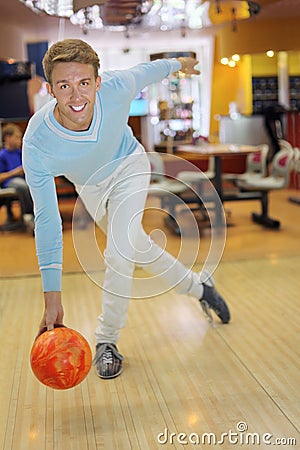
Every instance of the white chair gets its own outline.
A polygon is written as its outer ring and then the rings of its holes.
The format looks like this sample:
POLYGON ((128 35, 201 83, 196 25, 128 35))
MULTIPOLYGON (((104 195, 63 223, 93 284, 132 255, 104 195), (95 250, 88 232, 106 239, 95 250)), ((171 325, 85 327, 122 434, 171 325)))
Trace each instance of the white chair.
POLYGON ((268 195, 270 191, 282 189, 288 186, 291 169, 294 153, 293 149, 285 148, 276 153, 272 161, 271 174, 266 177, 258 177, 255 175, 244 180, 237 181, 237 185, 242 192, 260 192, 261 196, 261 202, 262 210, 261 214, 252 213, 252 217, 253 221, 269 228, 280 228, 280 222, 269 217, 268 212, 268 195))
POLYGON ((215 175, 215 168, 214 157, 209 157, 208 163, 208 167, 207 171, 203 171, 203 172, 199 170, 191 171, 181 171, 177 174, 177 178, 185 183, 191 184, 200 183, 204 180, 209 179, 214 179, 215 175))
POLYGON ((248 177, 258 176, 258 177, 262 176, 265 177, 267 173, 267 161, 269 150, 269 146, 266 144, 262 144, 258 146, 260 151, 254 153, 250 153, 247 157, 246 162, 246 171, 240 174, 236 173, 226 173, 221 176, 224 181, 229 181, 235 184, 240 180, 247 180, 248 177))
POLYGON ((297 189, 299 188, 299 182, 298 184, 300 172, 300 151, 298 147, 296 147, 293 149, 294 153, 293 159, 291 163, 291 168, 293 179, 291 179, 291 185, 297 189))
POLYGON ((284 149, 291 150, 293 149, 293 146, 290 144, 291 143, 283 139, 279 139, 278 141, 280 148, 280 149, 284 149))
MULTIPOLYGON (((208 193, 206 188, 208 180, 213 180, 215 177, 215 158, 211 155, 208 160, 208 166, 206 171, 202 171, 199 169, 195 168, 195 170, 186 170, 178 172, 177 177, 182 182, 191 187, 192 190, 200 195, 192 195, 187 201, 187 203, 194 204, 196 205, 190 209, 195 212, 199 212, 202 218, 202 222, 208 220, 207 209, 208 209, 207 204, 205 207, 202 200, 205 198, 208 200, 206 197, 208 193)), ((214 206, 211 208, 214 209, 214 206)))
POLYGON ((291 179, 291 183, 293 187, 297 190, 297 194, 298 195, 289 197, 289 201, 293 203, 300 204, 300 194, 299 196, 300 190, 300 150, 297 146, 294 149, 294 156, 291 167, 293 178, 291 179))
POLYGON ((170 193, 177 194, 183 193, 188 190, 187 186, 183 183, 177 180, 170 178, 165 175, 165 165, 162 157, 159 153, 155 152, 148 152, 147 154, 150 161, 151 167, 151 182, 149 190, 150 194, 156 195, 162 198, 170 193))
POLYGON ((157 197, 160 199, 162 209, 167 212, 168 216, 165 220, 166 225, 173 230, 176 234, 180 235, 180 230, 176 222, 175 216, 176 214, 176 205, 179 203, 178 198, 183 194, 189 191, 189 187, 181 181, 165 176, 165 165, 162 156, 156 152, 149 152, 147 153, 151 166, 151 182, 149 188, 149 195, 157 197))

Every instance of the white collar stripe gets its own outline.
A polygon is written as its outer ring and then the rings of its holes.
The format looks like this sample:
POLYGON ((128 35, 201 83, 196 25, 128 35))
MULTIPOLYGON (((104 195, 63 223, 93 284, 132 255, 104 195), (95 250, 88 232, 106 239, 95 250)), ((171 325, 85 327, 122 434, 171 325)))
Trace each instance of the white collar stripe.
POLYGON ((74 132, 71 134, 62 130, 51 120, 50 115, 54 109, 47 110, 45 117, 45 121, 48 127, 57 135, 62 138, 74 141, 97 141, 98 131, 101 125, 101 120, 102 118, 100 101, 98 96, 97 96, 95 105, 96 107, 95 115, 96 119, 92 122, 89 132, 74 132))

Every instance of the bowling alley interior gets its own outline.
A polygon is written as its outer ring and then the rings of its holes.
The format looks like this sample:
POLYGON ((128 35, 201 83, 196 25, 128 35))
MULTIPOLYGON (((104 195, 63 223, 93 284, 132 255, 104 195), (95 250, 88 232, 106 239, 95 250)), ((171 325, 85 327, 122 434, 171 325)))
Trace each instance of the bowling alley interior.
MULTIPOLYGON (((9 0, 0 0, 0 310, 1 369, 0 374, 0 447, 4 450, 80 450, 239 449, 300 448, 300 94, 300 0, 9 0), (95 331, 101 314, 108 267, 106 248, 109 239, 89 214, 74 185, 65 174, 54 176, 58 208, 62 226, 63 256, 62 285, 63 325, 81 334, 87 342, 90 358, 87 373, 74 387, 51 387, 38 379, 32 365, 32 351, 44 313, 45 302, 36 245, 35 206, 23 172, 12 172, 17 166, 5 166, 6 156, 12 149, 22 159, 22 140, 27 128, 51 101, 42 61, 50 45, 65 39, 79 39, 91 45, 100 58, 99 74, 126 70, 134 66, 163 59, 194 58, 198 72, 188 75, 183 68, 143 88, 131 101, 128 122, 134 136, 146 151, 150 163, 149 188, 142 220, 142 226, 153 242, 195 274, 207 271, 213 278, 217 291, 229 307, 230 319, 223 322, 207 303, 180 291, 175 282, 169 288, 159 276, 152 276, 137 263, 134 268, 128 313, 117 344, 118 351, 124 356, 122 374, 108 379, 101 379, 91 361, 96 351, 95 331), (24 183, 31 207, 27 206, 16 179, 24 183), (10 130, 20 135, 14 141, 10 130)), ((117 116, 107 131, 113 139, 119 120, 117 116)), ((53 236, 50 226, 45 235, 53 236)))

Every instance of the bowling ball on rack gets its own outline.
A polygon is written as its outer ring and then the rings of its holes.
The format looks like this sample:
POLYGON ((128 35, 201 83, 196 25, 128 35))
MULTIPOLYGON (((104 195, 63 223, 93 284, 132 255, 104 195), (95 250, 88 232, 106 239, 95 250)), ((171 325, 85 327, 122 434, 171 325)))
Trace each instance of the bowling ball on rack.
POLYGON ((89 372, 92 364, 92 354, 90 346, 86 339, 76 330, 64 326, 60 326, 44 332, 37 337, 31 349, 30 356, 30 362, 32 370, 37 379, 43 384, 51 388, 62 390, 69 389, 76 386, 84 380, 89 372))

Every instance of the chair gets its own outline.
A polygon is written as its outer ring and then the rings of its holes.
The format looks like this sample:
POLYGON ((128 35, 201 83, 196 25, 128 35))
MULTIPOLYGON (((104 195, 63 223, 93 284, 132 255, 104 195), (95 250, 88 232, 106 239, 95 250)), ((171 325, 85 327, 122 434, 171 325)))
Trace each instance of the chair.
MULTIPOLYGON (((293 178, 291 179, 291 183, 292 187, 296 189, 299 194, 300 190, 300 150, 297 146, 294 149, 294 158, 291 167, 293 178)), ((289 197, 289 201, 293 203, 300 204, 300 195, 298 194, 294 196, 289 197)))
POLYGON ((259 146, 260 150, 258 152, 252 153, 247 156, 246 163, 246 168, 245 172, 240 174, 236 173, 226 173, 221 176, 224 181, 229 181, 235 184, 240 180, 247 180, 248 177, 259 176, 266 176, 267 172, 267 161, 269 150, 269 146, 266 144, 262 144, 259 146))
POLYGON ((200 183, 205 180, 210 179, 214 179, 215 175, 215 168, 214 157, 210 157, 208 161, 208 167, 207 171, 202 172, 198 170, 199 171, 180 171, 177 176, 178 179, 186 183, 200 183))
POLYGON ((283 139, 279 139, 278 141, 280 148, 281 149, 285 149, 289 150, 290 148, 292 151, 293 147, 288 141, 287 141, 283 139))
POLYGON ((268 228, 273 228, 278 229, 280 226, 280 222, 269 217, 268 212, 268 195, 270 191, 282 189, 288 186, 292 160, 294 156, 294 151, 289 148, 283 148, 278 152, 276 153, 273 159, 272 164, 271 172, 269 176, 265 177, 255 175, 246 177, 246 179, 237 181, 237 185, 242 192, 260 192, 261 196, 261 202, 262 210, 261 214, 252 213, 252 217, 253 221, 262 225, 268 228))
POLYGON ((160 198, 162 209, 168 213, 168 216, 165 220, 166 225, 172 229, 176 234, 180 235, 180 230, 175 220, 176 210, 175 212, 176 206, 179 202, 178 197, 189 191, 189 187, 182 182, 168 177, 165 174, 165 167, 164 162, 160 154, 156 152, 149 152, 147 153, 151 166, 151 182, 149 188, 149 195, 150 195, 160 198))
POLYGON ((215 159, 212 155, 208 160, 208 167, 206 171, 196 170, 187 170, 178 172, 177 178, 188 186, 200 195, 196 197, 195 194, 187 198, 186 202, 191 204, 195 204, 197 205, 190 210, 200 213, 203 221, 209 220, 208 219, 207 211, 208 207, 203 204, 203 201, 201 201, 205 196, 207 192, 205 188, 206 182, 215 178, 215 159))

